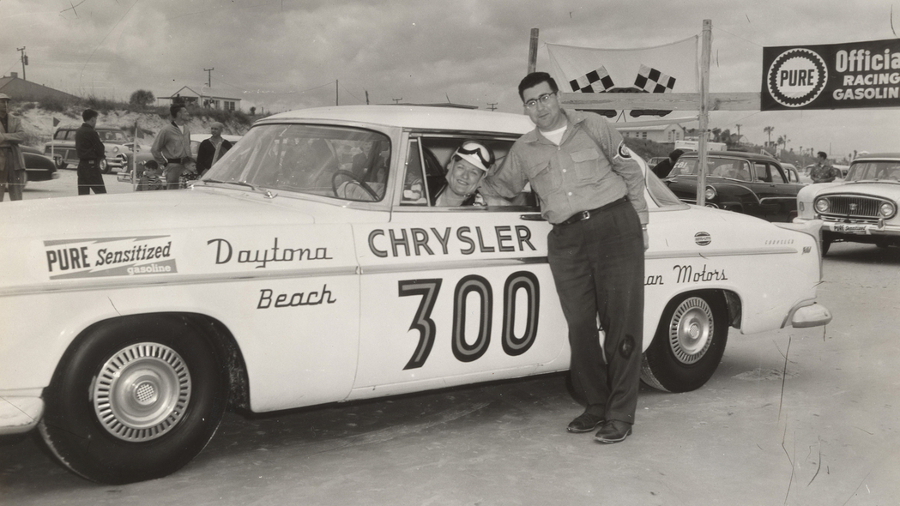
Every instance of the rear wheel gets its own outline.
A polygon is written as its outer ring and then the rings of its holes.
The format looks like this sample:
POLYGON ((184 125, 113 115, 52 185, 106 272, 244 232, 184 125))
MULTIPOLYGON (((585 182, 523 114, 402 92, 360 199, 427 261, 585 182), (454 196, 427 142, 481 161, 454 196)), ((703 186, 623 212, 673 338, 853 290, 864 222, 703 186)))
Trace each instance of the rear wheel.
POLYGON ((680 295, 668 303, 665 309, 652 342, 644 354, 642 364, 642 380, 652 387, 669 392, 683 392, 695 390, 705 384, 713 374, 721 360, 726 345, 728 328, 727 307, 721 294, 710 291, 680 295))
POLYGON ((137 316, 102 323, 88 330, 65 354, 45 394, 46 408, 39 430, 45 444, 64 466, 90 480, 112 484, 120 484, 162 477, 184 466, 204 448, 220 423, 227 401, 227 369, 218 349, 187 319, 173 316, 137 316))

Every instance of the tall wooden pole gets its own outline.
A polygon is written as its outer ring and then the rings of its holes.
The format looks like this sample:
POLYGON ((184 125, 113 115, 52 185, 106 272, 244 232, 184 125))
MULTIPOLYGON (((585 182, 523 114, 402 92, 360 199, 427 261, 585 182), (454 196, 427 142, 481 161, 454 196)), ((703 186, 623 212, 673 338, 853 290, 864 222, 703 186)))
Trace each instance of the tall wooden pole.
POLYGON ((705 198, 707 162, 707 135, 709 115, 709 80, 711 45, 711 20, 703 20, 703 26, 700 71, 700 105, 699 124, 700 136, 698 145, 699 155, 699 162, 696 195, 696 201, 698 206, 705 206, 705 198))
POLYGON ((536 62, 538 46, 539 34, 539 28, 532 28, 530 34, 529 54, 528 59, 528 74, 535 72, 536 68, 536 62))

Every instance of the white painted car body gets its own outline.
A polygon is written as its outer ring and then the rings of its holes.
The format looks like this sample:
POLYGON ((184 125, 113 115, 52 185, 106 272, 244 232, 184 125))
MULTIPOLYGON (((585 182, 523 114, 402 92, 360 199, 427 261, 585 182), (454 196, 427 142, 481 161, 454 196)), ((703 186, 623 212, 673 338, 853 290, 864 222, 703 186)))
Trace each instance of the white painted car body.
MULTIPOLYGON (((47 395, 75 345, 103 326, 140 317, 144 323, 176 315, 211 330, 209 339, 223 339, 232 351, 230 388, 243 391, 241 405, 256 413, 566 370, 570 364, 567 330, 546 259, 549 224, 541 220, 538 207, 524 205, 481 208, 439 208, 408 199, 403 173, 426 145, 444 163, 451 147, 470 137, 492 142, 499 151, 533 126, 526 116, 445 108, 366 106, 311 109, 276 115, 257 122, 247 136, 190 190, 35 200, 4 208, 0 261, 5 267, 0 282, 0 311, 7 333, 0 348, 0 433, 26 432, 39 422, 47 395), (389 172, 377 186, 380 199, 338 197, 340 187, 307 193, 276 182, 267 187, 228 174, 245 174, 275 148, 263 142, 294 128, 306 132, 340 130, 366 136, 355 150, 383 142, 368 155, 374 168, 379 155, 389 172)), ((669 303, 686 294, 713 294, 727 304, 727 313, 716 314, 717 325, 731 324, 747 334, 782 328, 822 325, 831 320, 827 309, 814 303, 822 269, 818 243, 819 222, 777 225, 745 215, 682 204, 650 172, 646 197, 650 210, 643 349, 649 349, 669 303)), ((54 449, 64 463, 90 479, 105 480, 71 465, 54 449)))

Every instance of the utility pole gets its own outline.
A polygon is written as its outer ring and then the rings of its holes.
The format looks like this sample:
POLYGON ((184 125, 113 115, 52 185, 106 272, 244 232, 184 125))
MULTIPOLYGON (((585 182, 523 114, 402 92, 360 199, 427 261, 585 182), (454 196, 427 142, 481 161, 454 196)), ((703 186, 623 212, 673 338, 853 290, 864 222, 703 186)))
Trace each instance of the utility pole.
POLYGON ((393 101, 395 101, 395 105, 400 103, 399 102, 402 100, 403 100, 402 97, 400 98, 392 98, 393 101))
POLYGON ((496 109, 496 107, 495 106, 499 104, 497 103, 488 103, 489 107, 489 108, 491 111, 495 111, 496 109))
POLYGON ((338 92, 339 94, 338 87, 338 80, 336 80, 335 83, 335 105, 338 106, 339 104, 339 97, 338 92))
POLYGON ((22 76, 23 80, 27 80, 26 77, 25 66, 28 65, 28 60, 27 56, 25 52, 26 47, 25 46, 16 49, 21 53, 20 57, 22 64, 22 76))
POLYGON ((213 68, 208 68, 210 69, 203 68, 205 69, 203 70, 208 72, 208 88, 211 88, 211 71, 216 70, 213 68))
POLYGON ((743 125, 739 124, 736 124, 737 132, 739 137, 737 138, 740 138, 740 127, 743 125))

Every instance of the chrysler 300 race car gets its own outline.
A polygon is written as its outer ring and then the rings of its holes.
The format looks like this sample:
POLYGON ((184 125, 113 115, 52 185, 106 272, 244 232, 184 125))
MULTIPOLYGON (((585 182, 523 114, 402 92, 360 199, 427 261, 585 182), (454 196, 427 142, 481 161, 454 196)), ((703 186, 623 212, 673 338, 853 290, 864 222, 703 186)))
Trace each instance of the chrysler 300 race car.
MULTIPOLYGON (((177 470, 200 452, 215 432, 227 405, 257 413, 567 370, 570 357, 566 328, 547 261, 547 234, 551 226, 542 219, 534 195, 525 194, 509 205, 482 207, 432 207, 429 195, 441 185, 450 154, 466 139, 478 139, 502 158, 518 136, 534 127, 526 116, 456 109, 389 106, 350 106, 286 112, 260 120, 191 190, 37 200, 6 208, 1 227, 0 313, 7 333, 0 348, 0 433, 24 432, 36 427, 49 450, 69 469, 91 480, 119 484, 162 476, 177 470)), ((818 246, 819 222, 776 225, 745 215, 689 206, 681 202, 650 172, 645 193, 650 209, 650 246, 646 254, 643 379, 655 388, 678 392, 700 388, 718 368, 730 326, 748 334, 779 328, 824 325, 832 316, 814 300, 822 269, 818 246)))

